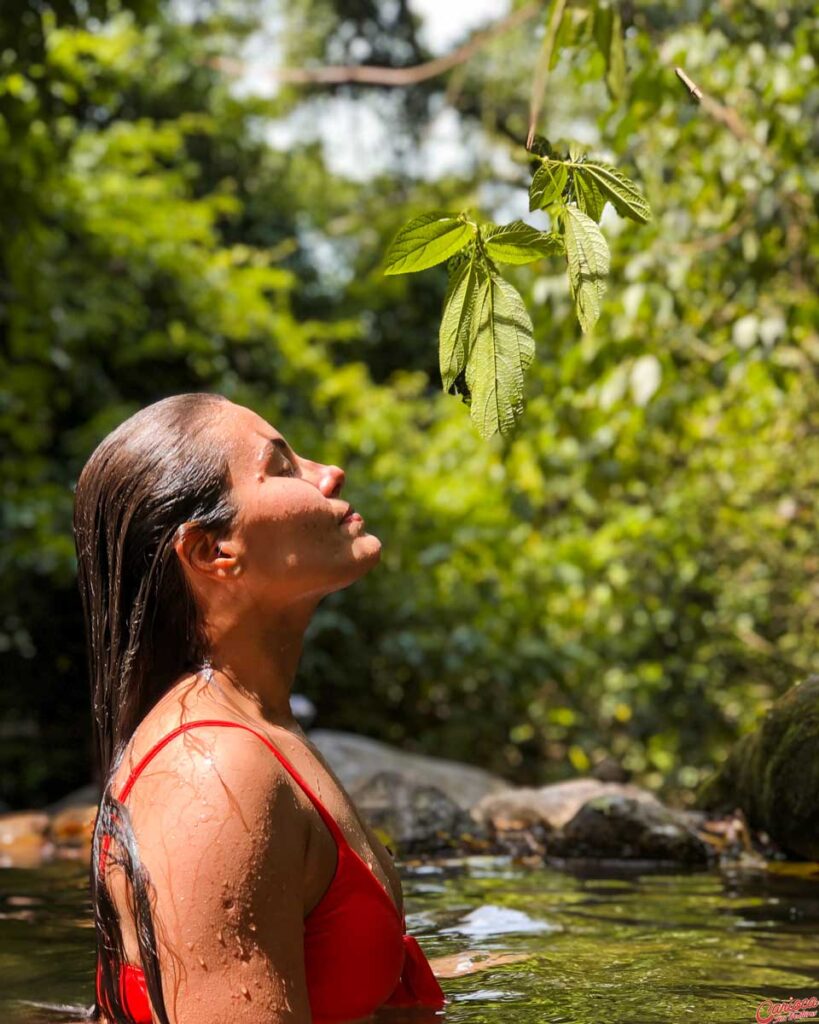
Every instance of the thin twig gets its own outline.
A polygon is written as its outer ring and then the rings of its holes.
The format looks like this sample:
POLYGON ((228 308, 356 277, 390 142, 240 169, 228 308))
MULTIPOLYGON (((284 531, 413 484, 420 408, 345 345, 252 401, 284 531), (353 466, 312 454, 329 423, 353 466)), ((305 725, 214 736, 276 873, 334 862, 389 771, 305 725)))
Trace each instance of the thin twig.
POLYGON ((761 143, 754 136, 751 130, 734 108, 720 103, 704 92, 686 73, 682 67, 675 67, 675 74, 686 88, 694 101, 698 103, 706 113, 718 122, 726 126, 731 133, 740 141, 750 143, 773 164, 773 154, 761 143))
MULTIPOLYGON (((475 33, 468 41, 450 53, 418 65, 401 68, 365 65, 334 65, 312 68, 273 68, 265 72, 266 76, 280 82, 298 84, 346 84, 350 83, 399 87, 417 84, 442 74, 454 67, 467 61, 493 39, 520 26, 538 14, 542 8, 542 0, 536 0, 514 11, 508 16, 488 28, 475 33)), ((244 62, 225 57, 216 57, 207 62, 212 66, 232 74, 243 74, 248 68, 244 62)))
MULTIPOLYGON (((675 67, 675 73, 692 97, 709 116, 726 127, 740 142, 750 144, 765 160, 774 173, 781 176, 785 169, 778 155, 764 144, 756 139, 752 131, 736 110, 715 100, 703 91, 686 73, 681 67, 675 67)), ((805 274, 802 263, 803 241, 806 220, 812 208, 812 199, 796 188, 783 188, 779 194, 782 205, 789 211, 786 227, 786 250, 793 254, 787 261, 793 265, 794 286, 800 291, 805 285, 805 274)))
POLYGON ((533 78, 530 97, 530 107, 529 128, 526 145, 526 149, 531 150, 546 84, 549 76, 552 57, 559 27, 565 11, 567 0, 555 0, 549 18, 544 39, 533 78))

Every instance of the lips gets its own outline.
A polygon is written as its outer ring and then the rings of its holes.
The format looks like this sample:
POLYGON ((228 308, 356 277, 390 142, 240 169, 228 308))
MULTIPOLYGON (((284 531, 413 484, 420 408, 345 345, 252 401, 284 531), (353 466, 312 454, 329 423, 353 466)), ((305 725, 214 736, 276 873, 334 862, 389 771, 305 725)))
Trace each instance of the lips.
POLYGON ((340 523, 362 521, 362 516, 354 509, 352 505, 348 505, 346 512, 341 518, 340 523))

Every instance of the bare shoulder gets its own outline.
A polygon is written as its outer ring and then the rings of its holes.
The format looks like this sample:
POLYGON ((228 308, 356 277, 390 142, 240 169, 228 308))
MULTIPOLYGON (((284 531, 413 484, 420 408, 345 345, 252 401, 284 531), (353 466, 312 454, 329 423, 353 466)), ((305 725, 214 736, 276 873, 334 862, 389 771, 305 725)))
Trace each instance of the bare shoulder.
POLYGON ((141 724, 128 757, 131 770, 147 753, 152 753, 150 763, 140 772, 140 778, 153 773, 155 764, 169 765, 195 772, 207 771, 211 762, 203 760, 219 752, 228 765, 234 765, 238 770, 250 763, 260 764, 267 763, 274 770, 276 759, 260 737, 261 731, 226 718, 213 725, 208 719, 181 719, 177 716, 166 714, 151 720, 147 719, 141 724))
POLYGON ((150 878, 166 1002, 171 1021, 287 1021, 309 1021, 303 953, 304 860, 308 830, 307 821, 286 770, 260 737, 245 728, 223 725, 199 725, 174 736, 143 769, 127 801, 144 868, 150 878))
POLYGON ((153 785, 162 786, 161 772, 172 771, 178 779, 182 772, 191 783, 214 776, 212 769, 217 753, 221 770, 240 774, 252 768, 260 784, 283 779, 276 759, 262 740, 241 722, 224 713, 214 714, 213 708, 201 702, 202 688, 197 677, 186 676, 171 687, 151 709, 139 724, 128 744, 122 761, 116 770, 113 789, 118 795, 131 774, 138 768, 145 757, 149 757, 149 763, 139 769, 139 780, 134 787, 139 790, 138 801, 153 785), (219 724, 202 724, 218 718, 219 724))
POLYGON ((297 846, 306 836, 307 822, 288 773, 258 733, 237 724, 197 725, 172 736, 159 750, 154 744, 152 757, 142 768, 127 800, 135 825, 142 824, 141 834, 149 841, 152 833, 160 833, 164 844, 173 842, 178 833, 184 836, 186 842, 197 846, 197 835, 209 836, 217 826, 226 834, 247 833, 246 841, 261 850, 270 839, 271 830, 285 829, 285 843, 297 846))

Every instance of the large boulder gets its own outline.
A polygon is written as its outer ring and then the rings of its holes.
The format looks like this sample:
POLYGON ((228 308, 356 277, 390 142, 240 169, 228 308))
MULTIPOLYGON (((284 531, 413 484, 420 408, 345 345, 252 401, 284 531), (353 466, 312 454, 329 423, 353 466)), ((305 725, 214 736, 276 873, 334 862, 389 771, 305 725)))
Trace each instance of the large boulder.
POLYGON ((650 791, 629 783, 604 782, 594 778, 584 777, 535 788, 517 788, 486 796, 472 810, 472 816, 498 834, 501 840, 523 830, 540 830, 545 856, 630 859, 700 863, 708 859, 709 847, 697 834, 698 816, 685 811, 667 808, 650 791))
POLYGON ((527 787, 508 788, 486 795, 472 808, 472 815, 476 821, 490 825, 497 831, 513 831, 541 824, 552 830, 560 829, 571 820, 586 802, 598 796, 623 796, 639 801, 657 801, 650 792, 632 784, 601 781, 595 778, 583 777, 535 788, 527 787))
POLYGON ((402 774, 394 771, 382 771, 371 777, 351 793, 354 802, 371 826, 380 832, 383 840, 403 855, 442 852, 455 848, 459 849, 486 838, 486 830, 474 822, 468 813, 438 787, 417 784, 402 774))
POLYGON ((486 794, 508 788, 508 782, 480 768, 446 759, 402 751, 374 739, 340 731, 314 730, 307 734, 337 774, 345 788, 351 793, 381 772, 397 773, 416 786, 430 786, 438 789, 463 810, 467 811, 486 794))
POLYGON ((698 834, 686 813, 667 807, 655 799, 637 799, 619 794, 601 794, 587 801, 548 843, 547 853, 568 857, 589 857, 667 861, 688 864, 706 864, 711 856, 711 848, 698 834))
POLYGON ((751 827, 765 831, 786 853, 808 860, 819 860, 819 699, 819 675, 813 675, 790 689, 772 705, 759 728, 736 743, 725 762, 701 787, 696 798, 696 807, 714 812, 743 811, 751 827))

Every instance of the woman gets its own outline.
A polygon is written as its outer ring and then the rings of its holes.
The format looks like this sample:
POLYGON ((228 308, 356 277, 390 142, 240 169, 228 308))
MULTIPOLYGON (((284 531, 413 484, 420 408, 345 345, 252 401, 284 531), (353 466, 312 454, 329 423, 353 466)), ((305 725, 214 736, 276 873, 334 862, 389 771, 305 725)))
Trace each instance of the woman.
POLYGON ((389 853, 359 815, 335 774, 295 721, 288 702, 307 626, 321 598, 356 581, 379 562, 381 544, 343 497, 344 471, 299 456, 262 417, 217 395, 197 393, 168 397, 136 413, 105 438, 90 456, 76 487, 74 527, 89 652, 95 734, 104 790, 94 832, 91 884, 98 944, 96 1019, 143 1024, 303 1024, 366 1019, 380 1006, 444 1006, 444 995, 418 943, 406 934, 400 880, 389 853))

